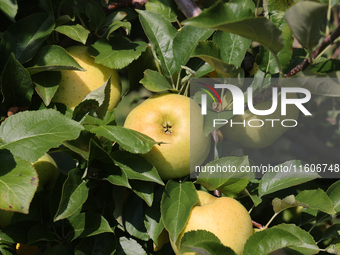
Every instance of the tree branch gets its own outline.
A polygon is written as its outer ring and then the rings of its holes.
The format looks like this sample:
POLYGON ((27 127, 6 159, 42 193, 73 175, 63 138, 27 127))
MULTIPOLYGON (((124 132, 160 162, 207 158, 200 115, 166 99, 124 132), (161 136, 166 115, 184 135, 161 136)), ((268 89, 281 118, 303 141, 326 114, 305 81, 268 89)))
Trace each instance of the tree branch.
POLYGON ((195 17, 199 15, 202 11, 201 10, 193 0, 174 0, 177 5, 179 8, 187 18, 195 17))
MULTIPOLYGON (((311 57, 313 61, 323 50, 334 42, 340 35, 340 26, 338 26, 333 32, 332 34, 324 38, 320 45, 314 50, 311 57)), ((288 78, 307 68, 310 64, 310 60, 306 58, 302 63, 298 65, 289 72, 290 73, 285 74, 285 77, 288 78)))

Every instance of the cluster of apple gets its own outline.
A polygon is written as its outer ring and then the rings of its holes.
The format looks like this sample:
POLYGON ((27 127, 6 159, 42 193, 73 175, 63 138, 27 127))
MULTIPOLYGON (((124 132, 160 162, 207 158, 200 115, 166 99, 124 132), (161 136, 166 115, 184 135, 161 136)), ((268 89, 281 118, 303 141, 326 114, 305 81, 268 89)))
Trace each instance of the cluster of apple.
MULTIPOLYGON (((162 144, 154 146, 147 154, 143 155, 147 161, 154 165, 163 181, 187 176, 190 172, 190 164, 200 165, 204 162, 210 151, 211 138, 203 133, 203 117, 200 113, 200 108, 193 100, 186 96, 170 93, 162 93, 153 95, 130 112, 126 119, 124 126, 149 136, 162 144)), ((182 236, 187 232, 202 229, 214 233, 221 241, 225 245, 232 248, 238 254, 242 254, 245 242, 253 232, 252 222, 248 212, 239 202, 231 198, 225 197, 218 198, 202 191, 197 191, 199 202, 192 208, 190 216, 184 229, 175 243, 170 240, 175 253, 179 254, 182 236)), ((109 103, 106 110, 111 110, 115 108, 120 99, 121 90, 119 77, 117 71, 95 63, 93 58, 87 53, 87 46, 74 46, 67 49, 69 54, 86 70, 85 72, 69 71, 62 71, 62 80, 52 101, 63 103, 73 110, 89 93, 102 85, 111 77, 111 90, 109 103)), ((38 190, 51 189, 59 173, 54 161, 47 155, 33 164, 39 175, 39 185, 38 190)), ((223 134, 231 140, 235 138, 243 144, 262 143, 261 134, 251 134, 246 130, 235 131, 224 129, 223 134), (249 136, 256 140, 250 141, 249 136)), ((8 224, 13 214, 12 212, 0 211, 0 228, 8 224)), ((246 115, 240 118, 250 118, 246 115)))

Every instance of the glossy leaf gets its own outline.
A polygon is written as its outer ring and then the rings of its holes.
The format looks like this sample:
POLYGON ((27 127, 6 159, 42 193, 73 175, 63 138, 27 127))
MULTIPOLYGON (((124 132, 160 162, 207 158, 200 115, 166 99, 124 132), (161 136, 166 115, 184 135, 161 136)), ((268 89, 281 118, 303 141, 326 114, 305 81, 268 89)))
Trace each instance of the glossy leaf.
POLYGON ((198 201, 198 196, 194 185, 190 182, 184 182, 180 183, 170 180, 166 184, 161 203, 161 213, 163 222, 167 230, 172 241, 175 243, 179 235, 184 228, 189 217, 192 208, 198 201))
POLYGON ((121 69, 125 67, 130 64, 133 60, 137 59, 146 48, 147 44, 141 41, 131 41, 128 38, 121 35, 116 34, 110 37, 109 41, 103 38, 99 40, 91 46, 88 50, 89 54, 95 57, 95 63, 101 64, 110 68, 117 69, 121 69))
POLYGON ((251 40, 248 39, 240 36, 236 34, 229 33, 221 31, 218 31, 214 34, 213 41, 220 48, 220 52, 221 58, 225 63, 234 65, 238 67, 240 67, 247 51, 251 44, 251 40))
POLYGON ((151 238, 148 235, 146 228, 144 224, 144 215, 143 202, 139 197, 132 193, 128 195, 127 200, 130 203, 125 203, 124 206, 123 211, 123 215, 124 225, 127 232, 131 235, 139 239, 146 241, 147 241, 151 238))
POLYGON ((54 221, 56 221, 70 217, 73 214, 78 211, 79 208, 83 205, 87 198, 89 189, 87 185, 88 180, 82 180, 83 173, 80 169, 76 168, 69 172, 68 177, 63 185, 61 201, 60 200, 58 211, 54 217, 54 221))
POLYGON ((231 64, 228 64, 221 60, 220 51, 219 47, 217 45, 210 41, 206 41, 204 42, 200 42, 196 47, 192 53, 191 57, 198 57, 205 61, 209 63, 209 65, 213 67, 222 77, 227 78, 232 78, 242 76, 244 76, 244 72, 242 68, 235 66, 231 64))
POLYGON ((5 67, 3 74, 1 78, 1 90, 4 98, 2 104, 5 109, 15 106, 22 107, 26 107, 30 105, 32 96, 34 91, 33 83, 29 74, 27 70, 14 58, 14 54, 11 54, 5 67))
POLYGON ((50 104, 52 99, 58 88, 59 84, 61 80, 61 73, 59 72, 45 71, 47 72, 40 72, 31 76, 32 79, 35 85, 35 90, 44 102, 47 107, 50 104))
POLYGON ((153 182, 157 183, 161 185, 164 185, 163 181, 160 178, 156 169, 140 155, 132 154, 128 152, 124 151, 117 151, 111 154, 111 155, 116 165, 125 171, 129 179, 130 179, 153 182))
POLYGON ((147 254, 140 244, 135 240, 131 238, 124 237, 120 237, 117 246, 117 250, 115 254, 118 255, 147 255, 147 254))
POLYGON ((249 181, 250 173, 242 173, 240 170, 241 167, 249 166, 249 161, 247 156, 242 157, 226 157, 215 160, 208 163, 199 175, 197 183, 201 184, 210 191, 217 190, 221 191, 225 195, 232 197, 236 195, 244 189, 247 185, 249 181), (235 167, 235 171, 230 166, 235 167))
POLYGON ((276 172, 274 171, 265 173, 260 182, 258 192, 260 197, 271 193, 309 181, 321 177, 317 173, 307 172, 300 172, 299 167, 302 162, 294 160, 292 161, 288 161, 275 167, 289 169, 292 171, 288 172, 280 171, 276 172), (295 166, 297 170, 295 173, 295 166))
POLYGON ((17 1, 15 0, 1 0, 0 3, 0 10, 13 22, 15 21, 15 17, 17 13, 18 7, 17 1))
POLYGON ((174 39, 173 44, 173 51, 175 60, 177 64, 177 68, 178 68, 177 72, 181 72, 180 66, 185 66, 190 58, 190 56, 193 51, 198 43, 207 39, 213 34, 214 30, 205 28, 205 29, 188 26, 184 26, 179 30, 174 39))
POLYGON ((21 63, 25 63, 30 60, 34 56, 38 49, 44 41, 50 34, 53 30, 55 25, 53 18, 49 14, 43 13, 38 13, 26 17, 8 27, 6 31, 0 44, 0 54, 2 57, 0 61, 0 70, 5 64, 12 51, 14 53, 14 57, 21 63))
POLYGON ((173 45, 173 41, 178 31, 173 27, 169 21, 159 14, 148 11, 138 11, 140 21, 145 33, 151 43, 155 49, 157 56, 160 61, 162 68, 163 72, 167 77, 171 77, 175 72, 178 68, 174 58, 173 45))
POLYGON ((11 116, 4 121, 0 127, 0 140, 3 144, 0 144, 0 149, 6 149, 10 150, 12 154, 30 162, 34 162, 44 155, 49 148, 58 147, 62 141, 74 139, 79 136, 80 131, 84 129, 82 125, 66 117, 56 110, 47 109, 45 110, 20 112, 11 116))
POLYGON ((263 17, 253 18, 252 13, 250 9, 245 9, 238 3, 231 3, 224 4, 221 0, 211 7, 205 10, 198 16, 187 20, 182 23, 188 25, 205 28, 212 28, 239 35, 245 38, 258 42, 275 54, 281 50, 284 44, 281 32, 269 19, 263 17))
POLYGON ((326 192, 321 189, 317 189, 313 190, 305 190, 301 191, 296 197, 296 200, 302 203, 307 204, 310 208, 320 210, 320 211, 325 212, 329 214, 334 214, 336 213, 333 207, 333 205, 331 199, 327 196, 326 192))
POLYGON ((8 211, 15 211, 27 214, 29 211, 29 207, 38 186, 38 177, 36 172, 32 165, 28 162, 17 157, 12 155, 8 150, 0 149, 0 160, 1 164, 0 173, 0 188, 1 192, 0 201, 0 209, 8 211))
POLYGON ((157 13, 161 15, 165 18, 170 22, 176 22, 177 18, 177 6, 173 1, 169 0, 158 0, 160 1, 154 0, 150 0, 146 3, 145 8, 148 12, 149 11, 157 13))
POLYGON ((90 212, 84 212, 79 214, 79 216, 75 217, 70 223, 73 229, 70 233, 70 235, 69 239, 76 240, 74 239, 88 237, 96 235, 103 233, 113 233, 112 229, 110 228, 109 224, 105 218, 101 215, 96 213, 90 212))
POLYGON ((64 48, 56 45, 48 45, 40 48, 36 55, 29 63, 30 67, 27 68, 31 75, 43 71, 51 71, 68 70, 72 70, 85 71, 67 52, 64 48))
POLYGON ((75 24, 77 25, 65 25, 56 27, 55 30, 56 31, 67 36, 72 39, 83 44, 85 44, 89 35, 90 31, 89 31, 79 24, 75 24))
POLYGON ((203 230, 194 231, 186 232, 183 236, 181 240, 181 245, 180 252, 190 252, 194 251, 200 255, 217 255, 221 254, 230 255, 237 255, 231 248, 224 246, 218 238, 213 233, 203 230))
POLYGON ((260 255, 266 255, 272 252, 285 247, 290 247, 299 245, 303 245, 303 241, 298 238, 295 234, 288 231, 284 229, 274 227, 272 228, 256 232, 251 236, 250 236, 245 245, 243 255, 251 255, 255 254, 260 255))
POLYGON ((153 139, 147 136, 136 131, 121 127, 117 126, 101 126, 96 128, 91 129, 91 132, 101 135, 111 140, 116 142, 120 145, 126 150, 132 153, 140 153, 144 154, 151 150, 153 145, 158 144, 153 139))
POLYGON ((327 5, 321 4, 316 2, 306 1, 298 2, 286 11, 285 18, 294 36, 299 42, 301 45, 309 50, 311 50, 318 45, 320 37, 320 27, 326 18, 327 9, 327 5))
POLYGON ((333 205, 335 211, 338 212, 340 211, 340 181, 338 181, 333 184, 327 189, 327 194, 332 201, 333 205))
POLYGON ((308 207, 308 205, 302 203, 296 200, 294 195, 291 195, 284 198, 285 199, 274 198, 272 201, 273 209, 275 213, 279 213, 284 210, 289 208, 294 207, 301 206, 308 207))
POLYGON ((148 69, 144 71, 144 77, 141 81, 140 79, 140 83, 142 83, 144 87, 151 91, 155 92, 159 92, 168 90, 172 90, 172 86, 169 83, 165 76, 158 72, 148 69))

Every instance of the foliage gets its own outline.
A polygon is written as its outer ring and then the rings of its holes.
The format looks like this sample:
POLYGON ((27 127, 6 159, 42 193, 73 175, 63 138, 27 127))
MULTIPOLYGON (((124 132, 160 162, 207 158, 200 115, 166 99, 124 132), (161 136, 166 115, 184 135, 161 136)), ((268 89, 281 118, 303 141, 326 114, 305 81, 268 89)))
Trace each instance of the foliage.
MULTIPOLYGON (((157 244, 164 227, 175 241, 187 222, 191 209, 197 202, 196 189, 219 191, 222 195, 236 198, 249 210, 254 221, 265 226, 248 238, 243 254, 267 254, 282 248, 288 254, 335 254, 340 248, 338 214, 340 210, 340 180, 321 178, 323 170, 338 176, 340 143, 339 120, 339 84, 332 79, 339 76, 340 64, 338 57, 330 58, 337 49, 321 41, 337 29, 336 25, 338 6, 337 1, 294 2, 281 0, 255 1, 204 1, 199 7, 204 11, 197 17, 186 18, 172 0, 149 0, 140 10, 124 1, 112 10, 111 1, 89 0, 42 0, 36 1, 14 0, 0 0, 0 71, 1 75, 0 144, 0 209, 15 211, 11 224, 0 230, 0 253, 6 255, 15 254, 16 243, 38 246, 42 254, 129 254, 133 255, 156 254, 173 254, 170 244, 166 244, 158 251, 154 251, 153 243, 157 244), (297 130, 265 149, 249 150, 224 140, 213 144, 207 166, 219 165, 252 166, 259 160, 271 158, 276 150, 280 156, 266 162, 281 167, 289 166, 297 170, 292 174, 269 172, 259 178, 253 175, 212 178, 203 174, 196 179, 187 177, 176 180, 162 181, 155 168, 140 155, 149 152, 153 145, 162 143, 137 132, 123 128, 122 124, 129 110, 152 92, 168 91, 189 95, 190 78, 205 77, 214 70, 223 79, 248 77, 255 64, 259 69, 254 76, 268 81, 288 74, 305 60, 309 60, 304 70, 294 72, 295 76, 312 81, 302 85, 314 94, 308 105, 313 117, 301 116, 297 130), (94 111, 102 102, 103 96, 88 96, 73 112, 68 106, 51 101, 61 79, 60 70, 73 70, 84 71, 65 50, 69 45, 89 45, 89 54, 95 58, 95 62, 119 70, 123 87, 122 100, 116 109, 105 113, 104 118, 98 118, 94 111), (62 173, 51 192, 36 192, 38 186, 37 173, 31 164, 46 153, 54 157, 62 173), (318 143, 315 149, 299 142, 312 138, 318 143), (244 58, 250 52, 252 56, 251 68, 245 68, 244 58), (327 45, 318 51, 320 45, 327 45)), ((204 230, 185 234, 183 243, 199 254, 235 254, 230 249, 223 246, 217 238, 204 230)), ((258 95, 270 84, 254 84, 258 95)), ((228 119, 233 116, 229 112, 217 113, 228 119)), ((284 82, 290 83, 291 77, 284 82)))

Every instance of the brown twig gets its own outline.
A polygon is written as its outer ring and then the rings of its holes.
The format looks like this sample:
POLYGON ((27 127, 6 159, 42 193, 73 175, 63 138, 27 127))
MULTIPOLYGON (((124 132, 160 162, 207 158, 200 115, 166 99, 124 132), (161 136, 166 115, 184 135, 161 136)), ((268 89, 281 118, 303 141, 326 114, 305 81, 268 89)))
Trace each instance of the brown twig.
POLYGON ((202 11, 201 10, 193 0, 175 0, 175 2, 184 15, 188 18, 195 17, 199 15, 202 11))
MULTIPOLYGON (((313 60, 327 47, 333 43, 334 43, 335 39, 337 39, 340 35, 340 26, 338 26, 333 32, 332 34, 324 38, 320 45, 314 50, 311 57, 312 57, 312 61, 313 60)), ((306 58, 302 63, 298 65, 289 72, 290 73, 285 74, 285 77, 288 78, 307 68, 310 64, 310 59, 308 58, 306 58)))

